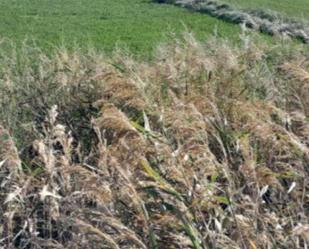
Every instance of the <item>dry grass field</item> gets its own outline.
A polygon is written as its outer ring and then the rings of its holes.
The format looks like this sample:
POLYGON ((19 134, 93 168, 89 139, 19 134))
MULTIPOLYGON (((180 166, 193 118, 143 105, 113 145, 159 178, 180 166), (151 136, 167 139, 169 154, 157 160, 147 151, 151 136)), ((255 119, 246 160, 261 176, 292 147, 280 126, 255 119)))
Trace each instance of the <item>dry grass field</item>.
POLYGON ((160 46, 151 62, 134 61, 130 55, 118 52, 111 58, 91 51, 83 53, 60 50, 49 56, 32 48, 26 48, 16 57, 1 57, 0 114, 2 125, 0 131, 0 220, 1 248, 198 248, 305 248, 308 241, 308 198, 309 76, 308 52, 303 46, 293 47, 289 44, 271 47, 266 44, 257 43, 244 35, 244 44, 235 47, 217 38, 211 39, 206 43, 199 43, 190 33, 181 38, 160 46))
POLYGON ((199 13, 171 5, 136 0, 92 1, 74 1, 0 0, 1 39, 0 44, 0 249, 283 249, 309 248, 309 53, 308 44, 287 37, 282 33, 266 35, 199 13), (159 43, 170 25, 176 30, 159 43), (90 33, 93 46, 85 38, 90 33), (127 45, 115 45, 119 39, 127 45))

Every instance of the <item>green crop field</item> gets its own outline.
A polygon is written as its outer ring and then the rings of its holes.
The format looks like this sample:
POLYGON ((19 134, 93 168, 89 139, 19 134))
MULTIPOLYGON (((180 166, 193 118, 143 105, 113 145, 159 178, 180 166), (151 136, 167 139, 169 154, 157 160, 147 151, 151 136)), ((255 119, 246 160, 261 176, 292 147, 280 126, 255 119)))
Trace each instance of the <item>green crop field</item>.
POLYGON ((220 36, 237 38, 239 29, 237 26, 223 22, 203 14, 195 13, 170 5, 155 4, 150 0, 55 0, 0 0, 0 37, 8 38, 18 43, 28 38, 34 39, 40 47, 48 50, 52 47, 62 45, 67 47, 71 47, 75 45, 82 48, 89 46, 110 51, 118 44, 125 45, 133 52, 139 54, 149 54, 159 41, 163 41, 166 34, 173 33, 179 34, 186 29, 195 33, 198 38, 204 38, 211 33, 213 35, 215 28, 220 36))
POLYGON ((308 0, 254 0, 226 0, 223 2, 231 3, 241 7, 257 9, 268 9, 294 17, 298 18, 309 19, 309 4, 308 0))

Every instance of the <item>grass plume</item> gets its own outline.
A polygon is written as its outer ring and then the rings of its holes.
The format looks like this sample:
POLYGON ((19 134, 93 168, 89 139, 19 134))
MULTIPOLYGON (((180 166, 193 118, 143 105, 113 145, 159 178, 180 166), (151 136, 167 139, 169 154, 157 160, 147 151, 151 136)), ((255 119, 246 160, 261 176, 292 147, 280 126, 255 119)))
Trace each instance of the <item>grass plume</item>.
POLYGON ((28 46, 19 57, 1 56, 0 95, 0 205, 0 248, 197 248, 305 248, 308 244, 308 161, 309 157, 308 88, 308 51, 303 47, 273 46, 258 43, 245 36, 244 43, 236 47, 215 37, 202 44, 187 32, 182 38, 158 47, 154 60, 145 62, 122 56, 108 57, 91 51, 84 53, 60 50, 50 57, 28 46))

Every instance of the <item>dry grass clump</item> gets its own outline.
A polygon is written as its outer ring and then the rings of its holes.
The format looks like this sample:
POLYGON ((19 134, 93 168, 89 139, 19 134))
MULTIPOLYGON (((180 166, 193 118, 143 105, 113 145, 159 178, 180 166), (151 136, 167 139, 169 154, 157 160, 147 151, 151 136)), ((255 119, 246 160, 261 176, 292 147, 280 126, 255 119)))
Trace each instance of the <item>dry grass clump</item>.
POLYGON ((196 41, 192 35, 186 33, 184 38, 160 47, 153 62, 141 62, 118 57, 108 58, 93 53, 85 54, 59 50, 53 58, 32 51, 21 65, 13 59, 1 58, 0 95, 1 99, 0 158, 0 248, 219 248, 306 248, 308 244, 308 163, 309 159, 308 86, 308 52, 295 49, 269 48, 248 40, 239 48, 230 46, 226 41, 211 40, 205 44, 196 41))

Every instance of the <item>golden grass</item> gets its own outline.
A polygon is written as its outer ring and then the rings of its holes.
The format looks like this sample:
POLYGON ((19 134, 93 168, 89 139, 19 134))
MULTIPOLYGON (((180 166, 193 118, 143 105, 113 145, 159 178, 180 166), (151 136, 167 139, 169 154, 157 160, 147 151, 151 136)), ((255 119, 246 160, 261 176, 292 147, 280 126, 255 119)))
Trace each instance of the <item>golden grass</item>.
POLYGON ((7 58, 2 58, 1 96, 0 163, 0 245, 4 248, 305 248, 308 244, 308 162, 309 156, 308 90, 307 86, 308 55, 305 51, 268 47, 251 41, 240 48, 230 46, 227 42, 213 39, 204 44, 197 42, 191 34, 185 34, 183 40, 176 40, 159 48, 155 60, 150 62, 135 61, 128 57, 107 58, 91 52, 85 55, 60 51, 52 58, 30 54, 37 61, 24 61, 21 69, 7 58))

